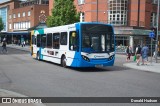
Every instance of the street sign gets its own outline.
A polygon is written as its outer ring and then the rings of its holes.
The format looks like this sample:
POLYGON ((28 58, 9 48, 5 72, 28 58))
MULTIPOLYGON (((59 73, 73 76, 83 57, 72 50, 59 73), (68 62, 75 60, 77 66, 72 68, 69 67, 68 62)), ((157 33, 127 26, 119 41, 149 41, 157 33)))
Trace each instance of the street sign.
POLYGON ((154 32, 150 32, 149 35, 150 38, 154 38, 155 37, 155 33, 154 32))

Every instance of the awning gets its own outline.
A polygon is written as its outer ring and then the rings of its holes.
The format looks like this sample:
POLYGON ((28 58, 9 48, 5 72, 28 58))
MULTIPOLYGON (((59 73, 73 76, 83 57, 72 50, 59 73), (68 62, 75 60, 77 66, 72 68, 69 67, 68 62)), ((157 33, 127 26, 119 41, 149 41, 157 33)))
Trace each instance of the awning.
POLYGON ((47 28, 47 27, 46 23, 39 23, 39 24, 35 26, 28 29, 28 31, 41 29, 46 28, 47 28))
POLYGON ((31 33, 27 31, 22 31, 24 32, 3 32, 2 35, 27 35, 31 33))
MULTIPOLYGON (((141 29, 134 29, 131 27, 125 27, 121 28, 121 27, 116 28, 115 26, 114 30, 115 28, 115 34, 118 35, 139 35, 137 36, 141 35, 144 36, 148 35, 149 37, 149 33, 151 32, 151 30, 141 29)), ((160 30, 158 34, 159 36, 160 34, 160 30)))

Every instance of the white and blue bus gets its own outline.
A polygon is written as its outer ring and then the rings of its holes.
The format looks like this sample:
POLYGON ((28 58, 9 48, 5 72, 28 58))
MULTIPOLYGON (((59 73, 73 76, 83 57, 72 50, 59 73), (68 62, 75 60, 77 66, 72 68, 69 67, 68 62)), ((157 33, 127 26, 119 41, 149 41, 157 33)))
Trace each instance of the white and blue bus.
POLYGON ((115 41, 114 30, 112 26, 108 24, 97 23, 87 22, 78 22, 80 23, 76 23, 68 25, 54 27, 36 30, 31 31, 31 53, 32 57, 41 60, 49 61, 55 63, 60 64, 64 67, 68 66, 71 67, 94 67, 113 66, 115 58, 115 41))

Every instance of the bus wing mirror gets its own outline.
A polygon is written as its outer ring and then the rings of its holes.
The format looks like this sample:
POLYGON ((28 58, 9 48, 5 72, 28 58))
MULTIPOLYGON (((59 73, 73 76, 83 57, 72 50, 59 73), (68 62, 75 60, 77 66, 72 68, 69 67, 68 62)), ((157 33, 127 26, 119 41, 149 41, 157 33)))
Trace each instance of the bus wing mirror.
POLYGON ((72 50, 73 50, 73 45, 69 48, 72 50))

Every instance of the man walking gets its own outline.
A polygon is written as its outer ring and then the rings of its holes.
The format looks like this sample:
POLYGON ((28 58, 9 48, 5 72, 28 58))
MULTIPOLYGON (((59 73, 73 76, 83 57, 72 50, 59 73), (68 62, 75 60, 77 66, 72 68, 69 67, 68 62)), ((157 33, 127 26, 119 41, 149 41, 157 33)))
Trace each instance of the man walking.
POLYGON ((4 53, 4 49, 6 53, 8 52, 7 49, 6 45, 7 45, 6 41, 4 40, 2 43, 2 51, 0 52, 4 53))

